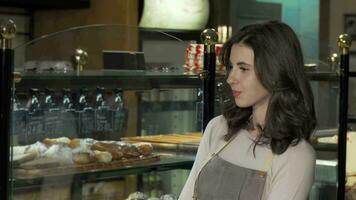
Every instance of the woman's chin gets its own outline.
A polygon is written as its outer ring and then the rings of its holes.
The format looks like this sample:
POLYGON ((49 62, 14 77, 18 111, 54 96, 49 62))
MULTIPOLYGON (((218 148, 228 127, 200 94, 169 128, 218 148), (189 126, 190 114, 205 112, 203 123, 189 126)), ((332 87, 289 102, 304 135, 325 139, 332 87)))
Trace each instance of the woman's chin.
POLYGON ((251 105, 245 102, 240 99, 235 99, 235 102, 238 107, 242 108, 246 108, 251 106, 251 105))

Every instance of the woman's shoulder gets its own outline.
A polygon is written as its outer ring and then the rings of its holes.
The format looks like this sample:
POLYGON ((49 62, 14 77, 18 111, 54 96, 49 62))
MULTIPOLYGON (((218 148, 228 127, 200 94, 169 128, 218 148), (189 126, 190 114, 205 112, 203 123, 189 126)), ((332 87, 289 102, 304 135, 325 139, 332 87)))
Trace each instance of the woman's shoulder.
POLYGON ((295 145, 290 145, 288 149, 286 151, 287 154, 290 154, 296 156, 302 156, 311 157, 315 157, 315 153, 316 154, 314 149, 310 143, 304 139, 302 139, 295 145))
POLYGON ((220 133, 222 134, 226 134, 228 129, 227 124, 227 122, 224 116, 223 115, 219 115, 210 120, 206 128, 206 132, 209 132, 211 134, 216 134, 220 133))
POLYGON ((210 120, 204 132, 203 138, 205 138, 205 141, 208 142, 209 146, 213 146, 220 145, 221 142, 224 142, 224 136, 227 132, 228 131, 227 124, 225 117, 223 115, 219 115, 210 120))
POLYGON ((279 163, 279 165, 286 165, 299 164, 304 163, 315 164, 316 156, 315 150, 313 148, 309 142, 304 139, 302 139, 295 145, 290 145, 286 151, 280 155, 275 156, 275 162, 279 163))

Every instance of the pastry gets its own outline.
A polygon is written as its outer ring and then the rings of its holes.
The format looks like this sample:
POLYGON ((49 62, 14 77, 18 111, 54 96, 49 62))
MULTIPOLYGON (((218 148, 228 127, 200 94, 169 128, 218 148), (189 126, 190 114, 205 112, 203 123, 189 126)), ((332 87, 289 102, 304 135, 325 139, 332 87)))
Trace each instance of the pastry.
POLYGON ((68 146, 73 149, 73 153, 88 152, 90 153, 91 152, 91 148, 92 144, 90 143, 93 141, 86 139, 81 139, 75 138, 77 139, 72 139, 68 146))
POLYGON ((70 145, 68 144, 72 141, 69 138, 65 137, 61 137, 57 138, 46 138, 41 142, 47 145, 50 145, 62 143, 68 145, 70 145))
POLYGON ((99 141, 96 140, 91 138, 85 138, 80 140, 86 144, 91 145, 99 141))
POLYGON ((37 156, 37 154, 35 153, 22 153, 24 154, 19 154, 13 155, 13 165, 16 166, 20 165, 21 164, 32 160, 36 158, 37 156))
POLYGON ((48 158, 52 158, 56 159, 62 164, 73 164, 72 153, 72 149, 66 146, 62 143, 58 143, 60 144, 55 144, 51 146, 48 149, 43 155, 43 157, 48 158))
POLYGON ((81 142, 82 141, 78 138, 77 138, 70 140, 70 142, 68 143, 68 147, 72 148, 76 148, 80 146, 81 142))
POLYGON ((135 145, 141 155, 147 156, 151 154, 152 154, 153 150, 153 147, 151 143, 143 142, 139 142, 141 143, 136 143, 135 142, 134 147, 135 145))
POLYGON ((60 163, 57 159, 51 158, 39 158, 22 164, 20 164, 20 167, 24 169, 37 169, 52 168, 57 167, 61 164, 60 163))
POLYGON ((77 164, 86 164, 91 162, 91 160, 90 153, 87 153, 84 152, 80 153, 73 153, 72 156, 73 162, 77 164))
POLYGON ((126 146, 122 147, 122 151, 125 158, 139 157, 140 155, 140 154, 136 146, 135 145, 127 144, 126 146))
POLYGON ((112 159, 114 160, 118 160, 122 158, 124 155, 120 148, 117 144, 113 143, 96 142, 96 143, 91 146, 91 150, 104 151, 108 152, 112 155, 112 159))
POLYGON ((104 151, 100 151, 94 150, 94 156, 96 161, 99 162, 104 163, 108 163, 112 161, 112 155, 108 152, 104 151))
POLYGON ((42 156, 44 153, 45 152, 48 150, 47 146, 40 142, 37 142, 28 146, 27 147, 24 153, 35 153, 37 156, 38 157, 42 156))
POLYGON ((10 147, 10 151, 12 150, 13 156, 14 155, 21 155, 25 153, 26 149, 28 149, 28 146, 26 145, 24 146, 13 146, 13 148, 11 149, 10 147))
POLYGON ((91 146, 92 151, 93 150, 103 151, 107 151, 111 149, 117 149, 118 147, 119 146, 113 143, 97 142, 95 143, 91 146))
POLYGON ((147 200, 148 198, 148 197, 145 193, 139 192, 133 192, 135 193, 131 193, 126 200, 147 200))

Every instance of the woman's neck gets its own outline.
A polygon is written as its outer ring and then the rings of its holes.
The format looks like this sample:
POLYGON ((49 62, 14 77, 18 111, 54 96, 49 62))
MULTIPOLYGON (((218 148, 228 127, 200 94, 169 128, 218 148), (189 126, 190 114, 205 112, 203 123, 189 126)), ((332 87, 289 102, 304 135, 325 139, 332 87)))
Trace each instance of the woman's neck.
POLYGON ((269 98, 266 98, 260 103, 253 106, 252 118, 251 120, 252 130, 258 130, 258 126, 261 126, 261 128, 264 128, 265 124, 265 120, 268 106, 269 100, 269 98))

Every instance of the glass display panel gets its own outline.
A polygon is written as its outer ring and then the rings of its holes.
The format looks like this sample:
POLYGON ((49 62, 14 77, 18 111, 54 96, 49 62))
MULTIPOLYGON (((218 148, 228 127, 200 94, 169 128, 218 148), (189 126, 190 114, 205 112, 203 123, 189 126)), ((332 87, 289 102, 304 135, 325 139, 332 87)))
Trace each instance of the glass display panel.
POLYGON ((118 25, 92 25, 77 27, 43 36, 14 48, 14 70, 21 74, 21 81, 14 83, 13 91, 11 160, 12 166, 12 199, 32 198, 37 199, 48 199, 55 191, 61 199, 91 199, 100 198, 125 199, 133 192, 141 191, 152 197, 158 197, 165 194, 171 194, 177 197, 192 165, 201 135, 201 125, 197 117, 201 111, 198 93, 201 84, 197 73, 184 71, 184 62, 185 44, 182 40, 163 32, 118 25), (182 60, 165 58, 161 63, 158 57, 170 50, 163 46, 157 45, 152 48, 143 48, 144 42, 153 38, 157 41, 167 41, 181 48, 182 60), (160 175, 161 172, 174 169, 185 169, 177 172, 165 172, 167 175, 160 175), (167 188, 161 185, 166 181, 173 186, 167 188), (144 189, 148 185, 156 185, 149 190, 144 189), (170 180, 175 176, 182 180, 170 180), (166 139, 160 139, 162 135, 166 135, 166 139), (147 136, 158 136, 153 138, 147 136))

